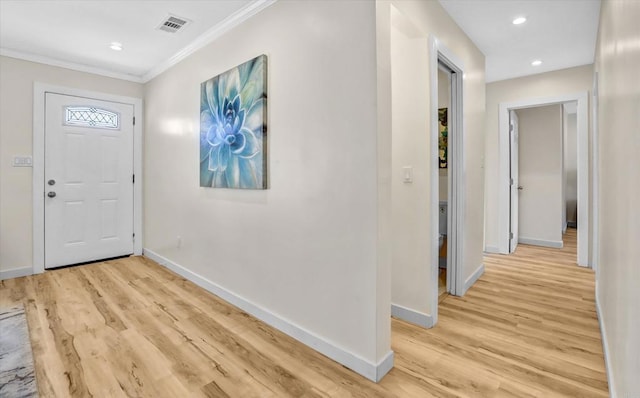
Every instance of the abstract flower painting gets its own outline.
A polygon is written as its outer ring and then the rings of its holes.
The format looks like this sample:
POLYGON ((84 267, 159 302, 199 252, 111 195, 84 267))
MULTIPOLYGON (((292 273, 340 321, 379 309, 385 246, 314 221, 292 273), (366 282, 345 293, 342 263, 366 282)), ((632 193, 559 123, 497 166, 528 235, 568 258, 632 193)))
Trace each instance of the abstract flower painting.
POLYGON ((201 84, 200 111, 200 187, 206 187, 244 189, 267 189, 267 55, 261 55, 213 78, 201 84))

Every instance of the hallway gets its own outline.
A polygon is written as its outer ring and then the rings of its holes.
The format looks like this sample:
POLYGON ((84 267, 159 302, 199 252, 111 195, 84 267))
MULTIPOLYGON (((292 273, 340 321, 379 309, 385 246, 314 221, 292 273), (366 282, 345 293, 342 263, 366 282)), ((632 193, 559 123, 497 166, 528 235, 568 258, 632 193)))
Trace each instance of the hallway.
POLYGON ((439 324, 431 330, 423 330, 394 319, 392 347, 396 354, 395 368, 384 383, 401 374, 410 374, 428 385, 424 387, 435 395, 494 396, 608 396, 602 346, 594 300, 594 275, 591 270, 580 268, 576 265, 576 229, 570 229, 564 237, 565 248, 557 249, 519 245, 514 255, 485 255, 485 273, 463 298, 448 296, 440 305, 439 324))

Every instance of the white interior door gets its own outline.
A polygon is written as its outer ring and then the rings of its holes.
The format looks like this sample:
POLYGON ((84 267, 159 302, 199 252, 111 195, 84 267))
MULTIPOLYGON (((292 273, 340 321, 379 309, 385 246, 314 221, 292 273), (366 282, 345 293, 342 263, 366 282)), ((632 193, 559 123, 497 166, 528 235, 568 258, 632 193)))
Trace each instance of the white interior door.
POLYGON ((124 255, 133 254, 133 210, 134 206, 133 175, 133 105, 51 93, 45 93, 45 182, 44 186, 45 232, 45 269, 124 255))
POLYGON ((512 254, 516 249, 518 242, 518 208, 519 200, 518 195, 521 188, 519 185, 518 150, 518 116, 514 110, 509 110, 510 142, 510 239, 509 250, 512 254))

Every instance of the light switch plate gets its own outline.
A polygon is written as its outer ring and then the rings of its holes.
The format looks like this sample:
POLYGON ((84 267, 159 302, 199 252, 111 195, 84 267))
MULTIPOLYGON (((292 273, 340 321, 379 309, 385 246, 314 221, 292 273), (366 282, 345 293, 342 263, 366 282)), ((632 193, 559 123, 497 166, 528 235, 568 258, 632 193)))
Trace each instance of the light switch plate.
POLYGON ((13 167, 32 167, 33 164, 31 156, 15 156, 13 159, 13 167))
POLYGON ((413 170, 412 166, 404 166, 403 169, 403 182, 406 183, 412 183, 413 181, 413 170))

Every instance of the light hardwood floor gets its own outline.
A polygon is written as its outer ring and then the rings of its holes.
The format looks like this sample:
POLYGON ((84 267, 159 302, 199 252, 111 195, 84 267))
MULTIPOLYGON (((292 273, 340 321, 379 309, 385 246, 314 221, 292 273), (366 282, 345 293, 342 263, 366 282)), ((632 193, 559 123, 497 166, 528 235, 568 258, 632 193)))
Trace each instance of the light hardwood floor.
POLYGON ((52 271, 45 274, 0 282, 0 307, 23 301, 27 313, 41 397, 121 397, 130 396, 163 397, 373 397, 488 396, 589 397, 608 396, 599 331, 594 306, 594 280, 592 272, 575 266, 575 233, 566 249, 556 250, 521 245, 514 256, 489 255, 485 257, 486 272, 464 298, 449 296, 440 304, 440 321, 434 329, 425 330, 397 320, 392 320, 392 347, 395 352, 395 368, 377 385, 306 347, 145 258, 136 257, 52 271))

